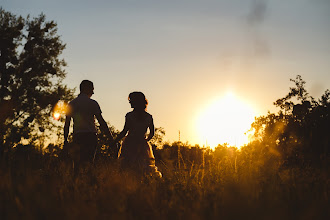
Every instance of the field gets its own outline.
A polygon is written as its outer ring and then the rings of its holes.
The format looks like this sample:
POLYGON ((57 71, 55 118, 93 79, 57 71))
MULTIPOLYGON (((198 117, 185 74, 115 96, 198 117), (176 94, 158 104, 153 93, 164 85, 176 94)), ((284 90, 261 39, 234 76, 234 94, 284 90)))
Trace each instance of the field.
POLYGON ((1 219, 242 219, 327 219, 329 215, 329 178, 327 170, 308 168, 300 168, 296 167, 284 168, 280 157, 265 151, 263 155, 254 148, 247 146, 239 151, 235 148, 220 146, 214 150, 188 146, 181 146, 176 143, 155 151, 157 165, 163 174, 163 179, 147 176, 141 178, 130 173, 119 171, 118 160, 99 155, 98 160, 88 166, 74 179, 72 169, 72 162, 64 160, 51 153, 40 153, 36 151, 12 151, 12 157, 2 161, 0 172, 0 201, 1 219))
MULTIPOLYGON (((135 1, 142 14, 131 12, 134 7, 127 3, 128 14, 116 12, 126 12, 126 8, 110 7, 116 10, 107 20, 101 13, 107 8, 87 7, 85 11, 98 13, 87 17, 84 9, 66 10, 58 3, 56 7, 38 2, 34 5, 30 2, 25 5, 7 3, 21 12, 32 14, 25 17, 14 14, 0 6, 0 207, 0 220, 13 219, 212 219, 318 219, 329 219, 330 171, 330 89, 318 98, 312 97, 306 88, 317 94, 327 85, 329 48, 327 42, 318 42, 323 36, 328 36, 327 28, 315 24, 325 24, 325 19, 329 18, 328 5, 321 10, 305 5, 290 5, 294 12, 302 12, 300 17, 285 22, 286 28, 271 28, 280 32, 267 33, 260 25, 269 20, 264 1, 254 1, 250 14, 241 14, 245 4, 236 4, 239 17, 226 23, 226 19, 233 16, 230 8, 222 7, 226 13, 215 13, 216 7, 207 9, 205 4, 187 3, 163 7, 163 3, 155 7, 135 1), (72 74, 68 82, 90 98, 94 93, 94 85, 90 81, 88 90, 78 82, 83 77, 95 79, 96 97, 103 97, 102 110, 113 108, 117 113, 108 118, 124 117, 116 114, 125 109, 120 103, 128 88, 140 88, 147 92, 153 106, 157 106, 154 116, 158 115, 168 122, 184 119, 180 124, 192 127, 194 111, 205 109, 201 117, 200 131, 196 135, 202 137, 211 132, 215 142, 223 143, 236 133, 251 132, 251 141, 239 149, 225 143, 213 149, 190 145, 182 142, 164 143, 165 129, 156 128, 154 137, 148 142, 153 146, 157 166, 164 176, 138 175, 120 169, 120 160, 110 157, 114 151, 108 147, 110 138, 99 132, 99 150, 94 161, 85 166, 77 174, 77 164, 66 154, 62 144, 70 127, 66 115, 76 115, 67 108, 67 104, 77 96, 78 92, 63 83, 68 71, 72 74), (301 75, 292 80, 287 94, 273 103, 279 110, 275 113, 256 117, 249 105, 261 106, 278 92, 282 96, 284 82, 280 79, 298 71, 312 79, 311 86, 306 87, 301 75), (58 16, 60 25, 65 20, 64 11, 76 17, 64 23, 68 32, 57 26, 57 21, 47 21, 44 13, 34 17, 35 9, 42 9, 42 4, 59 11, 50 13, 58 16), (217 100, 212 105, 204 104, 224 92, 232 82, 239 95, 217 100), (276 52, 268 56, 267 40, 262 40, 264 36, 281 36, 276 52), (66 45, 62 39, 62 34, 68 39, 76 39, 73 45, 68 42, 70 50, 67 54, 72 62, 68 67, 62 55, 66 45), (231 26, 243 17, 247 19, 242 26, 231 26), (305 13, 305 8, 318 13, 314 17, 321 20, 310 19, 313 14, 305 13), (318 35, 307 44, 304 40, 311 33, 318 35), (250 116, 255 117, 248 132, 240 129, 251 123, 250 116), (159 17, 172 8, 171 18, 159 17), (236 28, 242 34, 227 35, 236 28), (191 15, 184 12, 193 9, 193 5, 198 6, 191 15), (225 36, 217 24, 224 24, 225 36), (79 28, 89 31, 92 35, 83 34, 79 28), (187 18, 202 19, 193 21, 190 26, 187 18), (58 137, 58 144, 48 142, 55 141, 53 137, 58 137), (245 43, 239 39, 253 39, 245 43), (93 64, 92 73, 87 64, 93 64), (62 129, 66 120, 65 133, 62 129), (215 14, 226 16, 216 18, 215 14), (300 26, 307 32, 300 32, 300 26), (209 16, 201 16, 205 11, 209 16), (85 23, 80 18, 88 18, 85 23), (168 20, 175 23, 163 23, 168 20), (116 15, 124 16, 114 19, 116 15)), ((110 135, 97 105, 92 113, 89 107, 77 112, 89 112, 86 117, 87 130, 92 131, 92 117, 96 116, 103 132, 110 135)), ((143 105, 135 105, 130 96, 131 107, 138 111, 146 109, 146 98, 143 105)), ((85 121, 85 114, 77 114, 75 121, 85 121)), ((295 18, 289 9, 288 16, 283 16, 281 11, 280 19, 295 18)), ((110 132, 116 137, 119 132, 109 124, 110 132)), ((148 126, 152 135, 154 127, 148 115, 148 126)), ((278 23, 265 23, 266 27, 278 27, 278 23)), ((67 146, 73 141, 70 134, 67 146)))

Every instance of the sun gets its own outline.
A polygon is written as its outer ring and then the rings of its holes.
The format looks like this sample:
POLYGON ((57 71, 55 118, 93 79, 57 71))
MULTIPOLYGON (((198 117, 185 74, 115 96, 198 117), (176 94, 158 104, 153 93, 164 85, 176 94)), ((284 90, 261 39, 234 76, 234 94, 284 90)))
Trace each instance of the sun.
POLYGON ((216 147, 218 144, 222 144, 227 143, 232 146, 240 147, 248 143, 248 137, 245 133, 249 130, 251 124, 254 120, 255 114, 253 108, 243 101, 236 97, 233 93, 229 92, 224 96, 217 99, 205 108, 200 114, 197 121, 197 128, 199 136, 200 142, 204 145, 210 146, 212 148, 216 147))

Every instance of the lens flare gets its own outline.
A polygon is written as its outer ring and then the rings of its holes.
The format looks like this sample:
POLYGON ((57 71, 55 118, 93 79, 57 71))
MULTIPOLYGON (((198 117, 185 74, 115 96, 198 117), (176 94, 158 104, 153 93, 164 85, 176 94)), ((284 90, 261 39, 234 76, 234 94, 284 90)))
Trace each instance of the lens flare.
POLYGON ((59 120, 61 115, 59 112, 55 112, 53 113, 53 117, 55 120, 59 120))
POLYGON ((67 108, 67 103, 61 100, 57 102, 52 111, 52 115, 53 119, 58 121, 59 119, 60 121, 61 116, 66 114, 67 108))

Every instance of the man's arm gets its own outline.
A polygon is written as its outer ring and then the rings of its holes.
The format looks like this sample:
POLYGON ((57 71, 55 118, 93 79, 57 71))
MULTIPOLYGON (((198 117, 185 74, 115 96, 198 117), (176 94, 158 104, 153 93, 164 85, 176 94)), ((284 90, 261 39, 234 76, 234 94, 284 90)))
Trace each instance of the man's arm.
POLYGON ((108 126, 103 117, 100 112, 99 114, 97 114, 95 115, 100 125, 100 128, 103 133, 106 134, 110 141, 113 141, 113 137, 108 127, 108 126))
POLYGON ((68 140, 66 139, 68 139, 69 129, 71 121, 71 117, 70 116, 66 116, 64 128, 64 144, 67 144, 68 140))

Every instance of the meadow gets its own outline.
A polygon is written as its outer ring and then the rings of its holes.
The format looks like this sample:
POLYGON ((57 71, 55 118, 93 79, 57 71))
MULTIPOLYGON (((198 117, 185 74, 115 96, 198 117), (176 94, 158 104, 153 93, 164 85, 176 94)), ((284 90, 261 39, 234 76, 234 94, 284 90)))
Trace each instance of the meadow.
POLYGON ((71 160, 65 160, 56 154, 57 151, 43 153, 29 146, 20 146, 11 152, 11 156, 2 161, 0 172, 0 201, 1 219, 155 219, 298 219, 327 219, 329 215, 329 171, 310 167, 293 167, 283 166, 283 161, 280 156, 255 144, 248 145, 240 149, 220 144, 215 150, 176 142, 170 145, 166 144, 160 149, 155 149, 156 163, 163 175, 161 179, 150 176, 140 177, 119 170, 119 160, 99 154, 94 164, 90 164, 77 178, 73 177, 71 160))
MULTIPOLYGON (((163 174, 162 178, 148 175, 140 176, 120 169, 120 159, 114 158, 113 149, 108 146, 106 137, 99 134, 99 147, 94 162, 87 165, 76 177, 73 172, 74 162, 65 152, 62 144, 49 144, 45 149, 39 144, 37 136, 26 145, 19 143, 10 146, 11 140, 20 140, 23 135, 9 126, 5 141, 0 146, 0 219, 180 219, 329 219, 329 192, 330 180, 329 176, 330 148, 330 90, 326 90, 323 96, 318 101, 309 95, 304 87, 305 82, 298 75, 287 96, 273 103, 281 109, 278 113, 272 113, 256 118, 251 125, 252 137, 249 143, 239 148, 233 147, 226 143, 218 146, 213 149, 180 142, 164 143, 165 130, 157 127, 154 139, 150 141, 153 148, 157 166, 163 174)), ((111 132, 116 136, 119 132, 110 125, 111 132)))
MULTIPOLYGON (((161 178, 148 175, 142 177, 119 169, 120 161, 111 156, 112 152, 103 136, 99 135, 99 150, 93 163, 88 165, 75 177, 73 170, 74 164, 70 158, 66 157, 61 144, 50 144, 45 147, 45 140, 52 138, 47 134, 63 137, 63 127, 65 108, 56 109, 57 103, 66 103, 74 98, 75 90, 62 83, 66 75, 66 63, 62 56, 65 45, 57 31, 57 23, 53 21, 46 21, 46 16, 42 13, 35 18, 18 16, 0 7, 0 34, 1 45, 0 68, 1 75, 0 82, 0 219, 248 219, 330 219, 329 211, 330 113, 330 90, 326 90, 321 98, 317 100, 309 95, 301 76, 291 79, 294 85, 286 96, 273 102, 279 109, 279 113, 272 113, 256 118, 251 127, 253 138, 250 143, 237 149, 226 144, 219 145, 214 149, 179 142, 167 143, 162 142, 162 130, 157 130, 153 143, 156 164, 164 176, 161 178), (59 121, 52 119, 53 112, 56 117, 59 121)), ((224 136, 217 126, 219 123, 231 125, 221 119, 212 129, 224 136)), ((234 118, 240 118, 240 113, 234 113, 234 118)), ((221 108, 229 107, 224 104, 221 108)))

